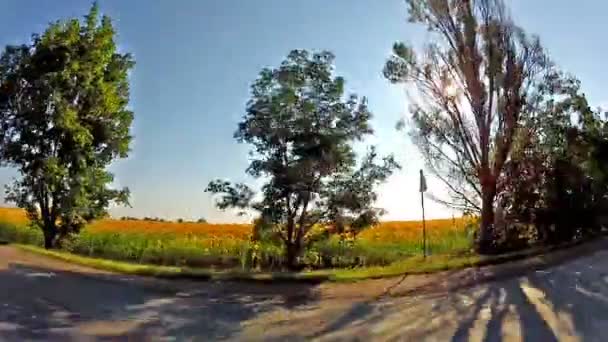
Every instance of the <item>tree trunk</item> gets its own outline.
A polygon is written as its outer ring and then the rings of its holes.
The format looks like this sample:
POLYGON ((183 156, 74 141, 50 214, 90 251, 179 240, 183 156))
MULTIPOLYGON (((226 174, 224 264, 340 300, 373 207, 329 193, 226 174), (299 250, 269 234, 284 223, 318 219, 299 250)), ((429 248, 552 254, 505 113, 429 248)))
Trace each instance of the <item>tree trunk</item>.
POLYGON ((294 270, 298 270, 297 259, 300 253, 300 249, 298 244, 294 242, 290 242, 286 243, 286 265, 288 269, 294 271, 294 270))
POLYGON ((488 188, 482 190, 482 200, 481 221, 479 229, 479 232, 476 243, 477 252, 481 254, 492 254, 494 247, 493 225, 494 221, 494 207, 495 189, 486 189, 488 188))
POLYGON ((44 239, 44 245, 45 249, 53 249, 55 246, 55 240, 57 233, 55 227, 46 227, 43 229, 44 239))

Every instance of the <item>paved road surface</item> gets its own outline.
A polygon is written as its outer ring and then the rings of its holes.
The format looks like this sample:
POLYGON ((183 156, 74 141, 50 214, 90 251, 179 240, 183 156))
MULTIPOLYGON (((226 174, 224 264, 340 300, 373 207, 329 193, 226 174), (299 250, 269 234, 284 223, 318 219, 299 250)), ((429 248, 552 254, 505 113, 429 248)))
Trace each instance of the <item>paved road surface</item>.
POLYGON ((42 340, 46 341, 147 340, 304 340, 457 341, 497 341, 501 340, 528 341, 599 341, 608 339, 608 247, 602 246, 585 256, 542 270, 529 270, 517 277, 497 279, 472 287, 451 285, 464 281, 460 277, 463 273, 407 279, 400 285, 408 295, 376 297, 386 289, 387 281, 369 282, 346 285, 258 285, 250 284, 171 282, 113 275, 63 263, 22 252, 10 247, 0 246, 0 341, 42 340))

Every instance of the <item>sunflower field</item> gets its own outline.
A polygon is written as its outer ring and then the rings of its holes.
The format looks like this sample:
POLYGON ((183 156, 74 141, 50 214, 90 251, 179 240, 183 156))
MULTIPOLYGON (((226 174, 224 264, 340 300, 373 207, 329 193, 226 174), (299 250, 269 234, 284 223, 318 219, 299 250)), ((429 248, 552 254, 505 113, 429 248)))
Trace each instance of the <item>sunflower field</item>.
MULTIPOLYGON (((278 245, 251 241, 252 224, 220 224, 142 220, 126 220, 104 219, 90 224, 75 238, 64 243, 63 248, 81 255, 142 263, 226 269, 231 268, 254 268, 273 269, 283 264, 283 249, 278 245)), ((308 248, 302 257, 302 262, 312 268, 327 268, 384 265, 422 253, 422 221, 391 221, 381 223, 362 232, 356 238, 334 236, 326 240, 316 242, 308 248)), ((432 254, 454 254, 469 251, 471 244, 470 228, 474 222, 474 218, 462 218, 431 220, 426 221, 428 251, 432 254)), ((15 208, 0 208, 0 240, 37 245, 42 245, 42 232, 36 227, 31 227, 23 211, 15 208)))

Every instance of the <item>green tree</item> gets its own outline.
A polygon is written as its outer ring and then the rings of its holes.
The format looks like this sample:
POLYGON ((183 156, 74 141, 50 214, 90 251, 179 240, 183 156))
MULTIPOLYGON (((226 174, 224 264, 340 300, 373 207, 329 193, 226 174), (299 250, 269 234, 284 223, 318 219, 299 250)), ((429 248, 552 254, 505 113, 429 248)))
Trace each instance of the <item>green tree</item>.
POLYGON ((94 4, 83 22, 73 19, 52 23, 42 35, 34 35, 29 43, 18 46, 7 46, 0 59, 0 156, 3 164, 15 167, 20 175, 11 186, 7 186, 7 199, 27 211, 29 218, 41 227, 44 233, 46 248, 51 248, 68 235, 78 232, 86 222, 107 215, 106 209, 112 202, 128 204, 128 189, 116 190, 109 188, 114 178, 105 168, 116 158, 126 158, 131 140, 130 129, 134 114, 128 109, 129 95, 128 71, 135 65, 131 55, 118 53, 115 41, 115 31, 109 17, 104 16, 99 20, 98 6, 94 4))
MULTIPOLYGON (((353 95, 344 97, 344 79, 333 75, 333 55, 328 52, 312 53, 295 49, 277 69, 263 69, 251 90, 251 99, 234 137, 240 142, 252 145, 251 162, 246 173, 266 181, 262 188, 262 200, 256 200, 253 192, 247 185, 218 180, 210 182, 207 191, 223 195, 216 205, 223 209, 231 207, 257 210, 261 214, 257 226, 273 230, 285 247, 286 266, 293 269, 297 267, 297 259, 309 242, 308 233, 315 224, 334 225, 334 231, 357 230, 373 224, 381 210, 372 207, 376 197, 374 187, 387 178, 397 166, 392 156, 383 158, 382 163, 377 163, 378 156, 375 149, 371 149, 358 166, 352 144, 373 133, 369 122, 372 115, 367 106, 366 100, 353 95)), ((256 233, 260 236, 269 236, 260 232, 256 233)))
POLYGON ((481 252, 493 252, 493 229, 495 200, 504 182, 504 165, 509 160, 514 137, 520 125, 522 112, 535 110, 538 89, 551 69, 551 65, 537 38, 527 36, 523 30, 514 24, 508 15, 502 0, 407 0, 411 22, 423 24, 432 34, 433 39, 420 55, 404 43, 396 43, 384 69, 385 77, 392 82, 411 84, 417 96, 413 96, 414 103, 411 108, 413 123, 412 136, 425 157, 429 169, 450 188, 453 198, 448 203, 460 208, 478 210, 482 216, 476 249, 481 252))
POLYGON ((536 113, 526 112, 515 139, 511 159, 505 164, 505 174, 508 176, 504 187, 503 199, 507 213, 520 222, 533 223, 537 230, 538 243, 554 243, 567 241, 585 234, 596 232, 602 224, 602 217, 608 206, 608 125, 601 115, 600 110, 595 110, 590 107, 585 96, 580 90, 580 82, 573 77, 557 74, 542 88, 552 95, 542 102, 542 110, 536 113))

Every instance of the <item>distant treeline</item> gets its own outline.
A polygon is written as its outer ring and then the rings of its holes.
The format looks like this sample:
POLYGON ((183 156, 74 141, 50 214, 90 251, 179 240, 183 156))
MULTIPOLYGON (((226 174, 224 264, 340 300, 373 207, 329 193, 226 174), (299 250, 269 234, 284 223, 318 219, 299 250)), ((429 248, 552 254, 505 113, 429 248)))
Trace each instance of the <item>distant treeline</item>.
POLYGON ((164 222, 168 222, 187 223, 185 222, 194 223, 207 223, 207 220, 204 218, 200 218, 196 221, 192 220, 185 220, 181 218, 175 219, 177 220, 168 220, 163 218, 155 217, 146 217, 142 218, 127 216, 123 216, 119 219, 125 221, 138 221, 142 220, 143 221, 164 222))

